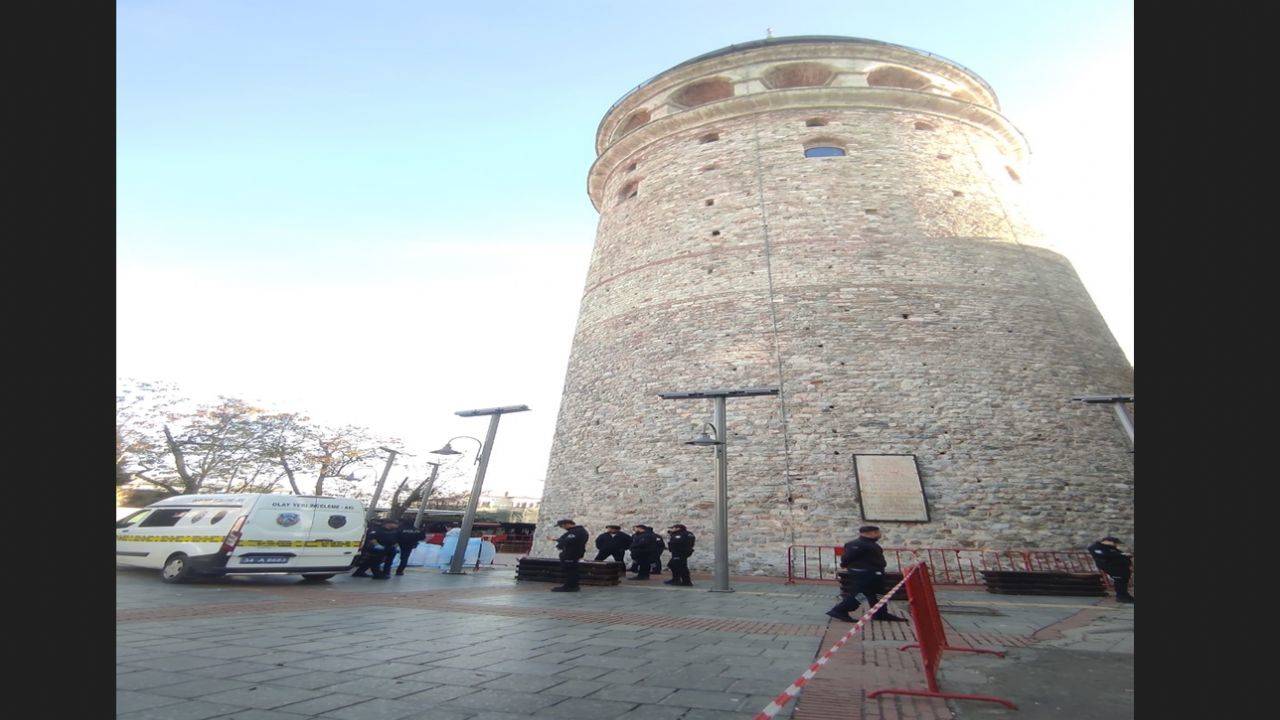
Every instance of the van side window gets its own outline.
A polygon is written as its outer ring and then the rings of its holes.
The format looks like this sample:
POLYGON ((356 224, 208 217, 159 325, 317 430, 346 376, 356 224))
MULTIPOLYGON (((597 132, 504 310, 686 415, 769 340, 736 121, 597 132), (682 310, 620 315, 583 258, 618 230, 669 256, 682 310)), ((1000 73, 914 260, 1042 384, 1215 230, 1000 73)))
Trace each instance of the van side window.
POLYGON ((122 528, 129 527, 145 519, 153 511, 149 509, 144 509, 133 513, 117 521, 116 528, 122 528))
POLYGON ((142 527, 170 527, 176 525, 178 521, 190 511, 190 508, 183 508, 179 509, 159 509, 155 511, 138 526, 142 527))
POLYGON ((205 515, 205 511, 196 511, 189 516, 189 523, 193 524, 197 522, 205 515))
POLYGON ((211 525, 215 525, 223 519, 227 515, 227 511, 218 511, 211 517, 210 522, 211 525))

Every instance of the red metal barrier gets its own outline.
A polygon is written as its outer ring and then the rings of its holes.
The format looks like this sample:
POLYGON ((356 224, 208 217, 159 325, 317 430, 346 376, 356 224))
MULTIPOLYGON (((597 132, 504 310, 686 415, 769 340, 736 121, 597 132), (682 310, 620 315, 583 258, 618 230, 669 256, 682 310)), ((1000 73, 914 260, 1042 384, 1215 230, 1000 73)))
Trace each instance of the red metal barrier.
POLYGON ((506 540, 495 544, 496 552, 505 553, 526 554, 530 552, 533 542, 533 538, 509 538, 506 540))
POLYGON ((965 652, 991 654, 1003 657, 1004 653, 1000 651, 974 648, 962 648, 949 645, 936 600, 927 563, 922 562, 908 571, 905 580, 912 623, 918 642, 904 646, 899 649, 920 648, 928 690, 917 690, 897 688, 876 689, 867 693, 867 698, 875 698, 881 695, 904 695, 994 702, 1016 710, 1016 706, 1008 700, 992 696, 942 692, 938 686, 937 674, 943 651, 965 652))
MULTIPOLYGON (((1012 550, 995 551, 966 548, 933 548, 885 547, 884 551, 889 571, 904 572, 904 568, 923 562, 936 569, 935 579, 943 584, 980 586, 984 584, 981 570, 1039 571, 1053 571, 1102 574, 1109 586, 1111 580, 1098 571, 1087 551, 1012 550)), ((812 580, 834 579, 839 569, 839 558, 842 553, 842 546, 795 545, 788 548, 788 584, 793 584, 797 579, 812 580)), ((1135 585, 1132 576, 1129 584, 1135 585)))

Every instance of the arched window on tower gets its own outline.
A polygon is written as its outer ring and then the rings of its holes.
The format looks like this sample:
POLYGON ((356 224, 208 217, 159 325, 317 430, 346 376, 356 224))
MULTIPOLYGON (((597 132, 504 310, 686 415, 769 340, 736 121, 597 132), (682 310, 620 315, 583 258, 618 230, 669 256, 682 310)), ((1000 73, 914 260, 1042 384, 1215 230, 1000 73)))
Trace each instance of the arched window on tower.
POLYGON ((815 144, 804 149, 804 157, 809 158, 832 157, 845 156, 846 152, 844 148, 837 145, 829 144, 815 144))
POLYGON ((632 113, 620 126, 614 137, 619 138, 626 135, 650 121, 651 115, 648 110, 641 109, 632 113))
POLYGON ((724 77, 715 77, 694 82, 683 87, 671 95, 670 99, 675 103, 686 108, 696 107, 711 102, 728 98, 734 96, 734 87, 732 81, 724 77))
POLYGON ((931 86, 931 81, 925 76, 906 68, 898 66, 880 66, 870 71, 866 77, 867 85, 873 87, 886 87, 916 90, 923 90, 931 86))

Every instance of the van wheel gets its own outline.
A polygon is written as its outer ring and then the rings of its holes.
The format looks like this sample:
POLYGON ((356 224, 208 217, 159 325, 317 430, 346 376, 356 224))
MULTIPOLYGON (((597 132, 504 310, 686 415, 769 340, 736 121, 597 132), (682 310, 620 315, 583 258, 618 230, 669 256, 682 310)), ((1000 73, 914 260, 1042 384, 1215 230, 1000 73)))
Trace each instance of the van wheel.
POLYGON ((335 574, 303 574, 302 577, 304 581, 315 582, 327 581, 328 580, 335 576, 335 574))
POLYGON ((162 570, 162 581, 169 583, 182 583, 190 581, 193 577, 193 573, 187 556, 182 553, 175 553, 166 562, 162 570))

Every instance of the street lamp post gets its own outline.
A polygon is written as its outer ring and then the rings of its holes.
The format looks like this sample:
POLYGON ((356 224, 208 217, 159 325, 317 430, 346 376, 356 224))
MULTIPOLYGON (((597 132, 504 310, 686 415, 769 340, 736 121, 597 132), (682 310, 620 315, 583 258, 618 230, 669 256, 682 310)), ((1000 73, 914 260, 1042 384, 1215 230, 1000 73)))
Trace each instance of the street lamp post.
MULTIPOLYGON (((485 440, 482 444, 477 471, 453 556, 446 574, 463 574, 462 567, 485 475, 492 450, 500 417, 504 414, 518 412, 529 411, 528 407, 524 405, 460 411, 454 413, 461 417, 489 416, 490 420, 485 440)), ((447 444, 445 449, 451 449, 447 444)))
POLYGON ((388 475, 391 468, 399 451, 384 447, 378 448, 388 453, 388 457, 382 474, 377 483, 375 491, 369 508, 366 514, 366 522, 372 519, 376 512, 378 503, 388 475))
POLYGON ((1127 436, 1131 446, 1136 448, 1134 441, 1134 421, 1125 404, 1134 402, 1134 395, 1111 395, 1109 396, 1083 396, 1073 397, 1072 400, 1090 404, 1110 404, 1127 436))
POLYGON ((715 446, 716 474, 714 576, 712 592, 734 592, 729 586, 728 547, 727 440, 726 398, 732 397, 774 396, 779 394, 779 388, 743 388, 739 389, 721 389, 687 392, 675 392, 659 393, 659 397, 666 399, 712 399, 713 418, 711 425, 715 432, 715 439, 711 438, 704 429, 699 437, 686 443, 697 446, 715 446))
POLYGON ((428 462, 432 467, 431 473, 428 479, 421 484, 418 490, 420 501, 419 509, 415 521, 414 529, 421 529, 424 521, 425 513, 425 508, 428 494, 433 489, 441 463, 435 462, 428 462))

